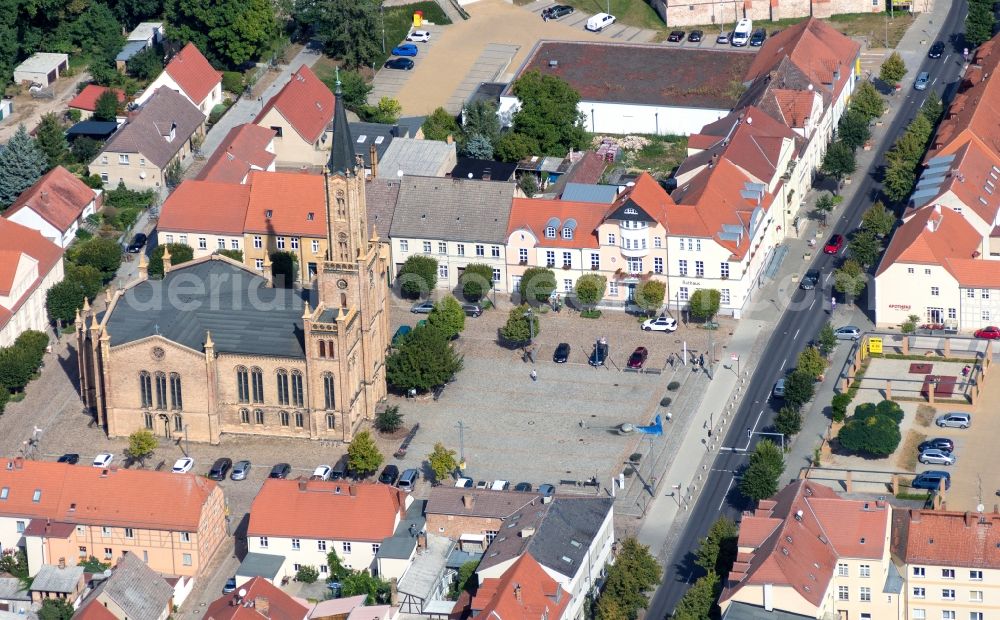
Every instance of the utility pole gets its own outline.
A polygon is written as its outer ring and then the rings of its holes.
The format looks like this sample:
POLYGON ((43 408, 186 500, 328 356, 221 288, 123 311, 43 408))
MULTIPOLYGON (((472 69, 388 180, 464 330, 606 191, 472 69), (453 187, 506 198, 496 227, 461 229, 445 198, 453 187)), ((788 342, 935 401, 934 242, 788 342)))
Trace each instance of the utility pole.
POLYGON ((460 456, 459 469, 464 470, 466 466, 466 461, 464 453, 464 425, 462 421, 458 421, 457 425, 456 425, 459 430, 460 448, 460 456))

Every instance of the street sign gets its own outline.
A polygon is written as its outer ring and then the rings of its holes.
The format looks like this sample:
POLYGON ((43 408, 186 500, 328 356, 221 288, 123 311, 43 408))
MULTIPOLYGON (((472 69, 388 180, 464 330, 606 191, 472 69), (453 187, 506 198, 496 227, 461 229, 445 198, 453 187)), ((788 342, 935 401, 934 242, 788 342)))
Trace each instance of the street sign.
POLYGON ((870 354, 881 354, 883 351, 883 341, 881 337, 869 337, 868 342, 868 348, 870 354))
POLYGON ((731 356, 731 360, 734 361, 738 361, 739 359, 739 354, 735 353, 732 353, 731 356))

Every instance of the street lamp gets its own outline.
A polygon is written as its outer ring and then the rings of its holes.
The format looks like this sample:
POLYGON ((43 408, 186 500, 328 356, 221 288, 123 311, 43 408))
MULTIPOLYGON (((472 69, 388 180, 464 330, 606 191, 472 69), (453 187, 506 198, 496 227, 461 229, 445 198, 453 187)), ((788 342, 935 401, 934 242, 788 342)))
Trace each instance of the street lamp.
POLYGON ((189 447, 188 432, 188 428, 189 428, 187 423, 185 423, 184 426, 185 448, 185 456, 189 456, 189 447))
POLYGON ((456 425, 459 430, 460 448, 460 456, 459 469, 464 471, 466 467, 466 461, 464 453, 464 425, 462 421, 458 421, 457 425, 456 425))

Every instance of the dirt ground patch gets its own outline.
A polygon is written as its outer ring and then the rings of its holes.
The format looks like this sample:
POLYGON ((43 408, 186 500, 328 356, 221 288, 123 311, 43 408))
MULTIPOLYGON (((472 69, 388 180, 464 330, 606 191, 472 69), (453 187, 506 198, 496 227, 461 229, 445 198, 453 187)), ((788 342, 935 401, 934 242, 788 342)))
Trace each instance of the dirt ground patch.
POLYGON ((929 427, 932 423, 937 413, 937 409, 929 405, 922 404, 917 407, 915 419, 916 424, 923 427, 929 427))
POLYGON ((884 13, 847 14, 830 17, 828 21, 832 26, 848 36, 866 37, 871 47, 878 47, 883 46, 894 49, 914 21, 915 16, 907 12, 897 12, 892 16, 887 18, 884 13))
POLYGON ((918 448, 920 443, 926 440, 927 436, 915 430, 908 430, 902 444, 902 450, 897 453, 896 460, 896 464, 898 468, 908 471, 915 471, 917 466, 918 448))

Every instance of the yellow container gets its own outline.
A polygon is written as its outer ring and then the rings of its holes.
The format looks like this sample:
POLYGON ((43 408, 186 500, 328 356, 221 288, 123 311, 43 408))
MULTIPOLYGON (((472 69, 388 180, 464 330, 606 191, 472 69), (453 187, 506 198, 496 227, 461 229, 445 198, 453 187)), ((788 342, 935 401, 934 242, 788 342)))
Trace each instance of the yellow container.
POLYGON ((423 16, 422 11, 415 11, 413 15, 413 27, 418 28, 422 25, 423 21, 423 16))

